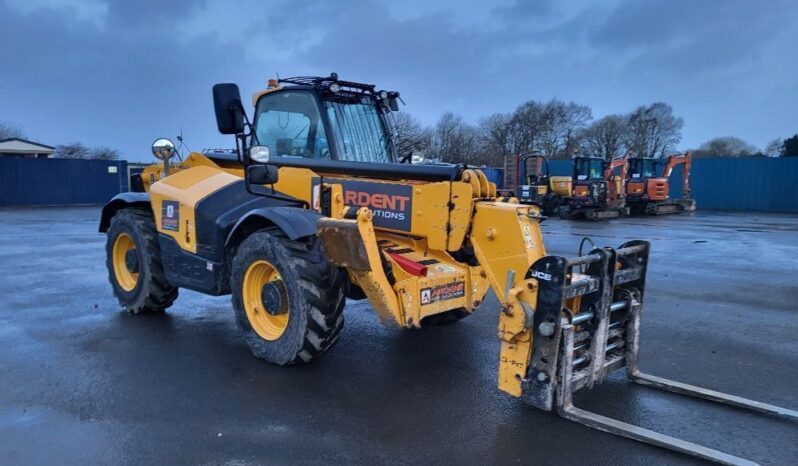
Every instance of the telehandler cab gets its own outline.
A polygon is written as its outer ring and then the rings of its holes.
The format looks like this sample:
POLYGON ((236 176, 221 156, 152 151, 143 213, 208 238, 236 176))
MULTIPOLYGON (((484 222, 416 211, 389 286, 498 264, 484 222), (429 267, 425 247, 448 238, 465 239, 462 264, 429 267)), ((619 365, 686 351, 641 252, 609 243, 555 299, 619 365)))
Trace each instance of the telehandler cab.
POLYGON ((746 460, 579 409, 572 404, 572 392, 602 382, 609 373, 622 368, 637 383, 794 419, 797 412, 643 374, 638 369, 639 333, 650 247, 646 241, 631 241, 616 248, 596 248, 583 256, 570 259, 546 254, 539 225, 539 207, 497 200, 495 187, 481 171, 464 165, 428 166, 397 163, 387 120, 397 108, 398 92, 379 91, 373 86, 329 77, 272 79, 267 90, 253 94, 254 118, 250 125, 236 84, 218 84, 212 89, 218 130, 236 136, 237 157, 195 154, 170 165, 175 145, 159 139, 152 149, 164 164, 151 166, 141 175, 145 191, 119 194, 103 208, 99 231, 107 233, 107 264, 111 285, 121 305, 132 313, 162 312, 174 302, 181 287, 213 295, 231 294, 236 319, 254 356, 279 365, 309 362, 335 345, 343 326, 345 297, 368 300, 383 324, 402 329, 457 322, 478 308, 490 287, 498 298, 499 389, 544 410, 557 410, 561 416, 595 428, 714 461, 738 464, 746 460))

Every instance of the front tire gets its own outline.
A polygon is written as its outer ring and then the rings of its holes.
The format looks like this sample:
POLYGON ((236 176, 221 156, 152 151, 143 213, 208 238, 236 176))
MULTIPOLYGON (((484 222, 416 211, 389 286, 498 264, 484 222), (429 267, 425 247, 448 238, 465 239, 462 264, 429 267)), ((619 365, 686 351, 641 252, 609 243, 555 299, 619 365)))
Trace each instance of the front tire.
POLYGON ((106 250, 109 279, 120 305, 133 314, 154 313, 162 312, 170 306, 178 296, 178 288, 169 284, 164 273, 156 227, 151 215, 142 209, 127 208, 117 212, 111 220, 107 236, 106 250))
POLYGON ((343 274, 328 261, 317 238, 312 237, 304 241, 291 241, 275 230, 262 230, 252 234, 242 242, 233 260, 231 281, 233 306, 238 324, 251 351, 257 357, 278 365, 288 365, 310 361, 324 353, 336 343, 344 324, 343 311, 345 303, 343 274))

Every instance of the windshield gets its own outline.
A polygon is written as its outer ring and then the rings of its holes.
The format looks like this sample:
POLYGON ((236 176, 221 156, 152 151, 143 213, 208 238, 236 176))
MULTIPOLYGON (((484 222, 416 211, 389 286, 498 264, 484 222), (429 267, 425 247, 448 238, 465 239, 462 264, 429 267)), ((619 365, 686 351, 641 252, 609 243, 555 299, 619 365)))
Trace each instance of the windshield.
POLYGON ((641 178, 651 178, 656 176, 656 161, 652 159, 630 159, 630 171, 631 177, 636 179, 641 178))
POLYGON ((306 91, 285 91, 264 96, 259 100, 256 111, 255 133, 258 143, 269 147, 272 154, 279 156, 325 159, 330 159, 330 152, 323 122, 313 94, 306 91))
POLYGON ((393 162, 392 151, 388 131, 373 101, 366 96, 353 101, 325 101, 324 105, 329 119, 331 131, 335 142, 338 156, 340 160, 384 163, 393 162))
POLYGON ((604 175, 603 171, 604 167, 603 160, 599 159, 577 159, 575 167, 577 178, 578 181, 591 180, 602 180, 604 175))

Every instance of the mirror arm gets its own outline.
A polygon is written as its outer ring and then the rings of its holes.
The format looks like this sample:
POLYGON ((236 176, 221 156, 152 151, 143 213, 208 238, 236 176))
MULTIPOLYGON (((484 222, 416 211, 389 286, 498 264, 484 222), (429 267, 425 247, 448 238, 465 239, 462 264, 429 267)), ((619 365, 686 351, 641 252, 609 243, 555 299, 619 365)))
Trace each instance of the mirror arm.
POLYGON ((248 155, 248 147, 247 138, 251 137, 253 133, 253 128, 251 123, 241 101, 239 100, 235 100, 231 102, 229 110, 232 112, 239 111, 241 112, 244 120, 244 128, 242 132, 235 135, 236 141, 236 149, 239 160, 243 164, 244 170, 244 174, 245 188, 248 193, 255 195, 265 195, 262 193, 255 193, 252 189, 248 173, 248 168, 250 165, 250 161, 248 155))

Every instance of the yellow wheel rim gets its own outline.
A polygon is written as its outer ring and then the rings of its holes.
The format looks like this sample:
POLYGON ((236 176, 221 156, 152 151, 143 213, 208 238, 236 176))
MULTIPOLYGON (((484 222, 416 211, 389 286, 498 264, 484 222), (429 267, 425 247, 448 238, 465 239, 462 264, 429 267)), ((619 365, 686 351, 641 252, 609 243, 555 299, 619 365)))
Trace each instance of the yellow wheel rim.
POLYGON ((132 291, 136 286, 140 273, 131 271, 128 267, 126 260, 127 255, 129 251, 134 251, 136 247, 134 240, 128 233, 120 233, 117 237, 114 243, 112 253, 113 267, 116 280, 120 287, 126 291, 132 291))
POLYGON ((279 273, 272 264, 264 260, 257 260, 248 267, 244 275, 242 287, 242 298, 246 313, 251 326, 260 337, 272 341, 278 339, 285 331, 288 325, 289 312, 277 315, 270 314, 266 309, 263 303, 262 292, 264 285, 269 282, 282 279, 279 273))

